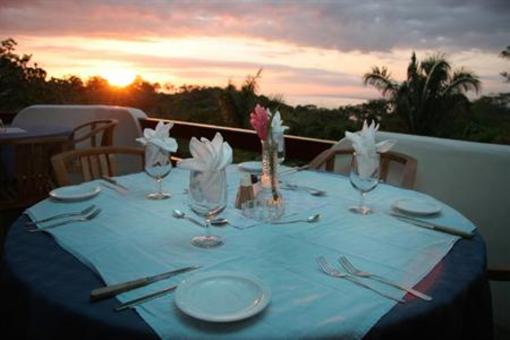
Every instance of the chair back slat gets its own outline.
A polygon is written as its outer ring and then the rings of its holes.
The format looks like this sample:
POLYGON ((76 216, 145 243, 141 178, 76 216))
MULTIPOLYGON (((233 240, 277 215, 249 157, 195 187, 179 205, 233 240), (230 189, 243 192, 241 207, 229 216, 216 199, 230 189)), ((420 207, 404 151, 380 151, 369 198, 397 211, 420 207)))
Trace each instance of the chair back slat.
POLYGON ((114 130, 119 121, 112 119, 107 119, 105 120, 97 120, 88 122, 77 127, 73 131, 71 137, 71 144, 76 145, 88 141, 89 143, 88 147, 108 146, 112 146, 113 141, 114 130))
MULTIPOLYGON (((416 176, 417 162, 413 157, 397 152, 390 151, 380 154, 380 179, 386 182, 388 179, 393 166, 393 164, 399 164, 402 168, 398 185, 404 188, 413 188, 416 176)), ((340 149, 336 150, 332 149, 328 149, 320 154, 313 160, 309 164, 311 169, 320 169, 324 167, 325 170, 331 172, 335 171, 336 159, 337 156, 341 156, 352 157, 354 150, 352 149, 340 149)))
POLYGON ((143 170, 144 152, 142 148, 122 147, 95 147, 97 148, 81 149, 64 152, 55 156, 51 159, 56 176, 58 186, 71 185, 71 178, 70 174, 73 170, 73 164, 79 164, 78 174, 80 178, 80 182, 93 180, 105 175, 108 176, 114 176, 117 174, 116 161, 115 155, 124 155, 133 156, 139 160, 139 170, 143 170))

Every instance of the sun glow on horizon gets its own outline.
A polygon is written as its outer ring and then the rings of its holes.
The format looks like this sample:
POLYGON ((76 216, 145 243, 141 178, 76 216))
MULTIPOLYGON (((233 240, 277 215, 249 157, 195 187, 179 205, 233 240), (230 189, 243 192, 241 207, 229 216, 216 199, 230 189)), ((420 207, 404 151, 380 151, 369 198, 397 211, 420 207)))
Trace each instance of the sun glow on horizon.
MULTIPOLYGON (((218 37, 191 36, 181 37, 148 37, 130 40, 100 37, 70 36, 64 38, 57 36, 14 36, 19 42, 18 51, 30 51, 38 63, 52 76, 76 75, 83 78, 98 76, 106 79, 112 86, 123 87, 132 83, 138 75, 146 81, 172 85, 177 88, 183 84, 203 86, 225 86, 230 82, 238 85, 242 84, 247 75, 253 75, 258 69, 263 68, 262 77, 259 81, 259 94, 287 97, 295 103, 304 104, 311 98, 323 98, 329 102, 350 100, 354 103, 369 99, 380 98, 380 93, 374 89, 363 85, 361 76, 373 66, 387 66, 397 81, 405 80, 407 67, 412 50, 404 48, 378 52, 342 51, 320 47, 302 46, 282 41, 269 41, 258 38, 222 36, 218 37)), ((501 88, 500 71, 505 69, 507 61, 486 51, 463 51, 449 56, 456 67, 465 66, 478 73, 484 84, 484 93, 495 92, 501 88)), ((420 60, 431 54, 432 50, 414 49, 420 60)))
POLYGON ((126 86, 130 84, 135 80, 136 76, 135 71, 125 68, 113 68, 100 71, 100 76, 104 77, 111 85, 115 86, 122 87, 126 86))

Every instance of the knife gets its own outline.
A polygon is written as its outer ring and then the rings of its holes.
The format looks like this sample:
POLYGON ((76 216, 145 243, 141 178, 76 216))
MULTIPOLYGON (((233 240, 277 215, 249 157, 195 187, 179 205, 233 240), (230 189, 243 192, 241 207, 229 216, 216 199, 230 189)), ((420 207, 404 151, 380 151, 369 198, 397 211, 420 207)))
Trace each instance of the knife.
POLYGON ((429 229, 446 233, 468 239, 473 237, 473 233, 455 229, 450 227, 419 219, 405 215, 395 212, 390 212, 391 215, 405 222, 413 224, 417 226, 429 229))
POLYGON ((162 296, 176 289, 178 285, 174 285, 164 289, 154 292, 126 302, 121 304, 113 309, 117 312, 122 311, 129 308, 132 308, 138 305, 157 298, 162 296))
POLYGON ((129 190, 127 187, 121 184, 116 180, 108 176, 103 175, 101 178, 102 179, 118 188, 119 189, 121 189, 123 193, 127 193, 129 190))
POLYGON ((90 295, 90 300, 93 302, 112 297, 118 294, 137 288, 142 287, 161 280, 169 278, 176 275, 200 268, 200 266, 191 266, 182 268, 155 275, 134 280, 107 286, 94 289, 90 295))

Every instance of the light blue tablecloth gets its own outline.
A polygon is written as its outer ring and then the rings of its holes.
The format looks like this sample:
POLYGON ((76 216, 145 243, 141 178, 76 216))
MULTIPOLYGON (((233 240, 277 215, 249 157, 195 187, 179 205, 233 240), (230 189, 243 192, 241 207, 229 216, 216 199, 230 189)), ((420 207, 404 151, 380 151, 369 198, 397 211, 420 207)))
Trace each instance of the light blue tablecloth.
MULTIPOLYGON (((453 236, 415 227, 397 220, 386 214, 392 202, 399 198, 428 196, 382 184, 368 196, 368 202, 377 208, 377 213, 365 217, 347 212, 349 206, 358 202, 358 195, 345 177, 306 171, 287 176, 288 180, 328 190, 328 197, 314 197, 302 192, 283 192, 290 201, 289 213, 306 216, 320 210, 322 220, 316 224, 301 223, 282 225, 260 224, 242 231, 229 226, 212 230, 224 238, 225 246, 214 249, 199 249, 190 245, 190 238, 204 231, 189 222, 172 218, 171 211, 175 208, 188 212, 184 190, 188 184, 188 171, 175 168, 165 181, 165 187, 175 195, 169 201, 148 201, 143 196, 155 187, 153 180, 142 174, 120 177, 119 181, 131 189, 127 196, 106 188, 96 197, 85 202, 65 203, 46 200, 27 210, 31 218, 42 218, 58 212, 79 210, 93 203, 102 208, 103 212, 93 221, 73 224, 50 230, 57 242, 100 275, 108 285, 193 264, 205 266, 201 270, 228 270, 255 275, 265 282, 272 290, 272 301, 265 311, 231 333, 231 338, 362 337, 396 303, 346 281, 329 277, 320 272, 315 262, 317 256, 324 255, 332 264, 339 255, 346 255, 359 267, 412 286, 422 279, 449 251, 458 238, 453 236), (301 198, 303 205, 295 205, 301 198)), ((137 307, 137 313, 162 337, 212 338, 220 336, 186 321, 173 302, 174 296, 170 294, 137 307)), ((452 224, 467 231, 473 230, 474 226, 456 211, 444 205, 442 212, 435 220, 445 224, 452 224)), ((123 302, 178 282, 189 273, 123 294, 118 297, 123 302)), ((228 168, 230 202, 234 199, 240 178, 236 166, 228 168)), ((371 281, 373 286, 397 297, 405 296, 402 291, 371 281)), ((414 298, 410 303, 428 303, 414 298)), ((99 182, 91 182, 83 185, 94 186, 99 182)), ((224 214, 232 214, 230 206, 224 214)))

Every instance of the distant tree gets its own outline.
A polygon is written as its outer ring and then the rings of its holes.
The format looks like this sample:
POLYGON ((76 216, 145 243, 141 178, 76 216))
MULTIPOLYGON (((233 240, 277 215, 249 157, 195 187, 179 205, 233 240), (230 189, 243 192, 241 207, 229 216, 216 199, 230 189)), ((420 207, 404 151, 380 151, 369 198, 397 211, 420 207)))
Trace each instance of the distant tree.
POLYGON ((8 38, 0 43, 0 99, 4 110, 14 111, 34 103, 39 103, 43 102, 46 95, 45 86, 46 71, 38 67, 37 62, 30 66, 31 55, 25 55, 20 56, 15 53, 16 41, 11 38, 8 38))
MULTIPOLYGON (((504 50, 500 53, 500 57, 510 60, 510 46, 507 46, 505 50, 504 50)), ((506 82, 510 82, 510 72, 504 71, 506 72, 502 72, 501 74, 505 79, 506 82)))
POLYGON ((363 76, 365 85, 370 85, 380 90, 383 95, 388 98, 392 107, 392 112, 403 120, 408 132, 424 135, 439 135, 448 133, 449 124, 460 115, 466 114, 469 106, 469 101, 465 94, 470 91, 478 92, 481 86, 480 80, 475 74, 462 68, 452 72, 450 65, 443 55, 439 54, 427 58, 421 62, 417 62, 415 53, 413 52, 407 71, 407 79, 400 83, 393 79, 386 67, 375 67, 363 76))
POLYGON ((259 69, 255 75, 248 75, 241 87, 238 91, 236 86, 230 82, 225 88, 223 93, 220 97, 220 106, 222 111, 223 119, 227 125, 248 128, 249 126, 249 114, 253 109, 257 102, 258 81, 260 78, 262 73, 262 69, 259 69))

